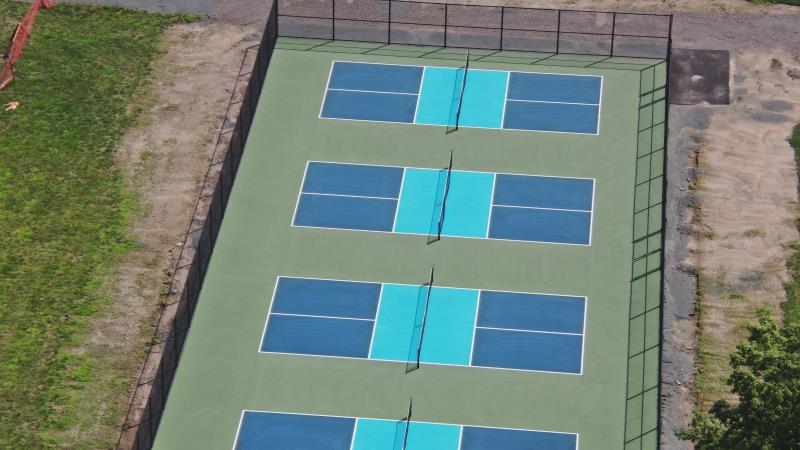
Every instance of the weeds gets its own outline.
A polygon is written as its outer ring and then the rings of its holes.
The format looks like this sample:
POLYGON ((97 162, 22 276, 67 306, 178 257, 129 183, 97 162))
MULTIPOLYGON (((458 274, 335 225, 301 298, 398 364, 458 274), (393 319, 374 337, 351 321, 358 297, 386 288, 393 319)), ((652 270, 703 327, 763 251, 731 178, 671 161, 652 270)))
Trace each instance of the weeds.
MULTIPOLYGON (((117 420, 118 411, 94 411, 91 417, 82 416, 77 405, 87 397, 102 393, 80 391, 88 379, 108 380, 104 388, 124 395, 131 380, 87 356, 70 350, 80 343, 90 319, 108 304, 101 280, 114 273, 116 262, 134 246, 125 231, 138 204, 123 188, 123 180, 113 157, 116 143, 141 110, 129 105, 147 77, 152 60, 159 54, 159 35, 167 25, 188 19, 122 9, 61 4, 40 13, 22 59, 15 67, 15 81, 0 94, 0 103, 20 101, 18 110, 0 114, 0 280, 0 404, 0 448, 109 448, 115 436, 102 436, 69 443, 53 437, 83 421, 106 422, 117 420)), ((0 0, 0 23, 19 20, 30 4, 0 0)))

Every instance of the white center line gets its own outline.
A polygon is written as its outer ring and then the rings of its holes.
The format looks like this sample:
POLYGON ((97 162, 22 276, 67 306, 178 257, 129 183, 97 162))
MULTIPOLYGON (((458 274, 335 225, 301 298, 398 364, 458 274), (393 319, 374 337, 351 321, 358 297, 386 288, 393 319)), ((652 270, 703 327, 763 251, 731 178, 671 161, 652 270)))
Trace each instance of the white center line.
POLYGON ((477 326, 476 329, 483 329, 499 331, 518 332, 532 333, 553 334, 563 335, 582 336, 582 333, 555 332, 550 331, 530 330, 519 329, 503 328, 489 327, 481 326, 477 326))
POLYGON ((368 196, 358 195, 334 194, 330 193, 308 192, 303 191, 303 194, 315 195, 326 196, 343 197, 358 198, 377 199, 384 200, 392 200, 396 201, 399 198, 391 197, 368 196))
POLYGON ((303 314, 283 313, 271 312, 270 315, 290 316, 301 317, 321 318, 325 319, 348 320, 374 322, 374 319, 354 318, 347 317, 329 316, 303 314))
POLYGON ((596 106, 600 105, 597 103, 592 103, 570 102, 546 101, 538 100, 514 99, 508 98, 507 101, 514 102, 542 103, 549 104, 562 104, 575 105, 596 106))
POLYGON ((335 91, 356 92, 373 93, 384 94, 401 95, 416 96, 419 94, 415 93, 394 92, 384 91, 365 90, 355 89, 330 88, 329 88, 328 91, 335 91))
POLYGON ((512 205, 494 204, 495 207, 512 208, 530 209, 543 210, 564 211, 569 212, 580 212, 591 213, 591 210, 567 209, 554 208, 538 207, 512 205))

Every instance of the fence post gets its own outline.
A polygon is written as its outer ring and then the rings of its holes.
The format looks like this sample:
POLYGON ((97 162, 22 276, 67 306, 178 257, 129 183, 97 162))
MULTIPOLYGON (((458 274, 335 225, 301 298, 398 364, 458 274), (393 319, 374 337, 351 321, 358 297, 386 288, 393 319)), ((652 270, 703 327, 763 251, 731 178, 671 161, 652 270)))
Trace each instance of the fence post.
POLYGON ((335 8, 336 0, 331 0, 331 25, 332 27, 331 32, 331 36, 332 40, 335 40, 335 28, 336 24, 335 15, 335 8))
POLYGON ((560 51, 560 45, 561 23, 561 12, 560 8, 557 12, 557 32, 556 53, 557 55, 560 51))
POLYGON ((267 23, 269 23, 272 15, 273 17, 274 15, 274 22, 275 32, 276 36, 279 36, 278 23, 279 12, 278 10, 279 0, 274 0, 274 10, 270 8, 270 12, 268 15, 267 23))
POLYGON ((504 26, 505 6, 502 6, 501 9, 500 31, 500 51, 503 51, 504 28, 504 26))
POLYGON ((392 6, 393 2, 392 0, 388 0, 388 14, 387 35, 387 44, 391 44, 391 35, 392 15, 392 6))
POLYGON ((615 12, 613 13, 612 14, 612 25, 611 38, 610 57, 614 56, 615 34, 615 29, 617 13, 615 12))
POLYGON ((448 9, 449 4, 445 3, 445 7, 444 28, 444 34, 443 47, 447 47, 448 22, 449 7, 448 9))
POLYGON ((663 213, 666 209, 668 188, 668 181, 666 175, 666 169, 668 165, 668 151, 669 127, 670 105, 670 84, 672 39, 673 15, 670 14, 667 42, 665 89, 665 110, 664 131, 663 158, 662 162, 664 170, 663 179, 664 186, 662 192, 662 213, 661 258, 660 262, 661 268, 659 300, 661 306, 659 310, 659 343, 661 351, 659 355, 658 385, 657 408, 659 420, 656 425, 656 435, 660 441, 662 430, 662 421, 660 415, 663 405, 663 401, 661 397, 661 389, 663 378, 663 354, 664 348, 663 344, 664 320, 664 309, 663 305, 664 299, 665 273, 665 252, 667 221, 667 215, 663 213))

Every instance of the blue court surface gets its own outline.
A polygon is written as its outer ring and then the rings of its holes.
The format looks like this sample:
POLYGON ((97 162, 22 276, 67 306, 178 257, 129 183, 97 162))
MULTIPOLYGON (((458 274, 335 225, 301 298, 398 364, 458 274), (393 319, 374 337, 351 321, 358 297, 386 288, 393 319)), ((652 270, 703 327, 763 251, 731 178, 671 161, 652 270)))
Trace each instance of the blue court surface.
POLYGON ((576 450, 578 446, 578 434, 567 433, 484 427, 411 421, 314 415, 255 411, 243 411, 233 450, 401 450, 405 440, 407 450, 576 450))
POLYGON ((433 169, 349 164, 325 162, 308 162, 293 222, 294 226, 430 235, 437 234, 440 222, 442 236, 582 245, 590 245, 595 180, 589 179, 506 174, 485 172, 452 171, 433 169))
POLYGON ((279 277, 270 309, 260 347, 261 352, 369 359, 407 362, 415 361, 418 349, 421 363, 509 369, 574 374, 580 374, 582 370, 586 298, 582 297, 467 289, 433 286, 428 301, 428 286, 279 277), (424 328, 424 338, 420 338, 421 317, 427 299, 428 307, 424 328))
POLYGON ((332 66, 320 115, 323 118, 447 126, 456 124, 456 112, 461 104, 458 126, 465 127, 587 134, 598 134, 602 85, 602 77, 598 76, 519 72, 473 69, 398 65, 335 61, 332 66))

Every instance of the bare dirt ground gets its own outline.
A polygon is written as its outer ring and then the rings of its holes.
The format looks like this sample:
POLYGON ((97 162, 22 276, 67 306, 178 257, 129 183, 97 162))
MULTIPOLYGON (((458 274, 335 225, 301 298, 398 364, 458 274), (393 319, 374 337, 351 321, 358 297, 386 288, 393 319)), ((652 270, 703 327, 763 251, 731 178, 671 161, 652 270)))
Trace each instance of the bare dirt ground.
POLYGON ((728 374, 728 359, 736 344, 746 337, 745 324, 754 321, 757 307, 768 307, 780 318, 779 305, 784 299, 782 284, 786 277, 785 264, 789 244, 798 239, 795 226, 797 191, 793 152, 786 140, 792 126, 800 120, 800 82, 789 75, 800 66, 791 52, 778 48, 734 51, 733 56, 734 88, 732 105, 721 107, 699 106, 673 106, 671 118, 668 219, 668 258, 665 303, 662 395, 664 399, 662 414, 665 448, 690 448, 689 444, 676 441, 673 432, 689 422, 694 400, 703 409, 728 392, 723 380, 728 374), (699 348, 696 341, 695 274, 699 277, 701 301, 699 348), (699 351, 701 375, 694 386, 695 356, 699 351))
POLYGON ((787 279, 785 264, 789 245, 798 239, 795 223, 797 215, 797 183, 793 153, 786 140, 792 126, 800 120, 800 80, 793 80, 788 74, 800 69, 800 58, 784 49, 774 48, 770 50, 736 52, 734 103, 731 107, 714 109, 708 129, 701 135, 698 150, 698 178, 695 191, 699 201, 695 212, 698 237, 690 246, 691 256, 687 262, 699 269, 703 308, 701 315, 703 361, 701 382, 704 394, 699 400, 704 407, 722 395, 719 380, 727 375, 728 357, 735 343, 746 337, 745 324, 754 320, 756 308, 767 307, 780 319, 779 305, 784 299, 783 284, 787 279))
POLYGON ((152 327, 195 203, 217 136, 246 47, 256 44, 260 38, 255 27, 206 21, 175 26, 167 30, 163 38, 164 54, 156 64, 147 91, 137 102, 145 107, 143 117, 124 137, 118 148, 119 164, 126 176, 130 192, 139 198, 142 210, 129 231, 137 241, 136 250, 129 254, 120 265, 118 278, 110 281, 111 308, 91 323, 89 336, 76 350, 96 358, 98 367, 105 367, 110 379, 97 379, 97 386, 86 386, 87 398, 80 403, 81 415, 88 417, 78 428, 66 431, 69 442, 86 444, 79 448, 87 448, 112 436, 115 442, 129 399, 129 393, 126 389, 139 373, 147 343, 153 332, 152 327))
POLYGON ((684 13, 676 14, 675 47, 723 49, 731 51, 733 76, 732 106, 673 106, 670 118, 670 158, 668 170, 667 248, 662 379, 662 442, 665 449, 691 448, 691 444, 677 439, 673 432, 689 423, 693 405, 704 408, 727 393, 728 356, 746 334, 745 325, 754 320, 757 307, 766 307, 780 315, 778 306, 784 299, 785 262, 789 244, 798 239, 795 226, 797 190, 793 152, 786 140, 794 124, 800 121, 800 59, 800 7, 783 14, 758 15, 722 12, 684 13), (701 298, 699 332, 695 313, 696 274, 699 278, 701 298), (695 385, 695 370, 701 369, 695 385))

